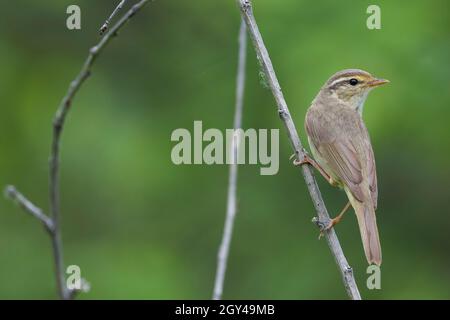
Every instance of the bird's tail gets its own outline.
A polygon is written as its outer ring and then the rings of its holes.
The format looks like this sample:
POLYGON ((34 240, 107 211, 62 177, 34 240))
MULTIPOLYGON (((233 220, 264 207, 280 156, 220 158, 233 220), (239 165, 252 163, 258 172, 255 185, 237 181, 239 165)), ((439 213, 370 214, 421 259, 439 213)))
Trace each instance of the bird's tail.
POLYGON ((369 196, 367 201, 360 202, 352 196, 349 196, 352 205, 355 211, 360 231, 365 253, 368 263, 371 264, 373 263, 380 266, 382 262, 382 256, 378 230, 377 226, 375 210, 373 204, 371 197, 369 196))

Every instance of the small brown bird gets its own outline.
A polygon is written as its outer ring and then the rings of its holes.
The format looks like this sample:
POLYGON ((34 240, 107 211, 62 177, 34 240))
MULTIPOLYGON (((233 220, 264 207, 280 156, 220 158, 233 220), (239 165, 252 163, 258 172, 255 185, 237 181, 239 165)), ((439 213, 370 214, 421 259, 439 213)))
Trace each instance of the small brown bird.
POLYGON ((368 132, 362 118, 363 106, 368 94, 374 88, 390 81, 379 79, 362 70, 354 69, 347 69, 334 74, 321 89, 308 110, 305 120, 305 126, 312 153, 317 162, 309 157, 300 162, 296 161, 295 165, 312 164, 328 180, 330 184, 344 189, 348 197, 349 201, 339 215, 330 222, 326 229, 330 228, 339 222, 345 212, 351 204, 356 214, 366 257, 369 264, 381 265, 382 257, 375 211, 377 207, 377 199, 378 193, 375 160, 368 132))

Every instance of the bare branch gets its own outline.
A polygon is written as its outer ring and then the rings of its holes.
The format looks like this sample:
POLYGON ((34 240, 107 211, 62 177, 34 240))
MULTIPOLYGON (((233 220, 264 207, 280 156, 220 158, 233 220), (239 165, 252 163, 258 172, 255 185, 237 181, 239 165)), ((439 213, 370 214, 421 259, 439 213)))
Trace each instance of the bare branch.
POLYGON ((5 189, 5 196, 18 204, 23 210, 31 215, 40 221, 44 226, 47 231, 52 234, 54 230, 53 220, 47 216, 41 209, 36 206, 30 201, 13 186, 7 186, 5 189))
POLYGON ((127 0, 121 0, 112 13, 102 26, 99 31, 101 36, 102 35, 103 35, 108 29, 111 21, 118 12, 122 9, 125 4, 127 0))
MULTIPOLYGON (((242 16, 246 23, 257 55, 277 105, 279 115, 287 131, 288 137, 294 150, 298 160, 303 160, 306 155, 300 140, 294 123, 292 119, 277 78, 268 52, 265 46, 255 19, 253 13, 252 5, 250 0, 237 0, 241 11, 242 16)), ((341 273, 344 284, 349 297, 352 299, 361 299, 353 274, 353 272, 346 259, 335 232, 333 228, 325 232, 325 237, 336 262, 341 273)), ((306 183, 317 213, 319 221, 329 221, 330 218, 315 179, 309 166, 302 166, 302 173, 306 183)))
POLYGON ((49 185, 50 191, 50 201, 52 217, 55 229, 54 237, 52 237, 53 250, 55 259, 55 265, 57 276, 57 280, 60 296, 65 299, 69 297, 64 284, 64 277, 61 234, 59 225, 60 209, 59 180, 59 165, 60 145, 61 135, 67 114, 74 98, 84 82, 90 76, 92 66, 97 58, 110 41, 117 33, 149 0, 141 0, 130 9, 110 30, 101 40, 98 44, 91 48, 82 68, 78 75, 71 83, 66 94, 63 99, 56 113, 53 123, 53 137, 49 164, 50 168, 50 181, 49 185))
MULTIPOLYGON (((51 149, 49 161, 49 185, 51 218, 46 215, 29 201, 12 186, 5 188, 5 195, 19 203, 22 208, 42 222, 49 232, 51 238, 54 260, 58 292, 60 299, 70 299, 74 298, 77 292, 88 290, 87 282, 83 279, 83 285, 81 290, 69 290, 65 283, 65 277, 60 222, 59 165, 61 136, 68 111, 76 94, 91 73, 91 69, 95 61, 103 50, 122 27, 150 0, 141 0, 132 7, 110 30, 100 41, 99 43, 90 49, 89 54, 76 78, 71 83, 66 94, 62 100, 56 112, 53 122, 53 132, 51 149)), ((122 1, 111 17, 113 17, 122 7, 125 1, 122 1)))
MULTIPOLYGON (((227 210, 225 223, 222 240, 219 250, 217 260, 217 267, 213 298, 215 300, 220 300, 222 296, 227 263, 235 218, 237 210, 237 202, 236 198, 238 170, 237 159, 239 144, 239 139, 235 132, 232 145, 231 150, 234 155, 233 160, 229 168, 229 180, 228 189, 227 210)), ((244 96, 246 60, 247 44, 247 35, 245 22, 241 21, 239 36, 239 57, 237 75, 236 100, 235 103, 234 129, 238 129, 242 127, 242 116, 244 96)))

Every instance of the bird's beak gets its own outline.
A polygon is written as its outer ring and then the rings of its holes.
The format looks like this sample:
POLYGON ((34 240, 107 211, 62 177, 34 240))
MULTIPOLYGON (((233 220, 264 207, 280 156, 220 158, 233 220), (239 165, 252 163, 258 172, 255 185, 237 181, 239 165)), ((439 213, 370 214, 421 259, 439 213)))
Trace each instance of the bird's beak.
POLYGON ((375 79, 369 82, 368 81, 368 86, 371 87, 376 87, 390 82, 389 80, 383 79, 379 79, 375 78, 375 79))

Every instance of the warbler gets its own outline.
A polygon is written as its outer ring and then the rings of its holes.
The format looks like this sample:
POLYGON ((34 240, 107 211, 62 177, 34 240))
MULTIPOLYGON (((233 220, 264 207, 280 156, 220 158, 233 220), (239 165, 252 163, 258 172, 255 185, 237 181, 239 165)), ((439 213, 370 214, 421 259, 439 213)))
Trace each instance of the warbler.
POLYGON ((375 159, 368 131, 362 118, 363 107, 369 92, 374 88, 389 82, 388 80, 376 78, 366 71, 355 69, 348 69, 336 73, 325 83, 313 101, 307 112, 305 119, 305 127, 313 159, 307 155, 302 161, 294 161, 295 165, 312 164, 326 178, 331 185, 344 189, 349 201, 339 215, 331 221, 325 229, 329 229, 339 222, 344 214, 351 204, 356 214, 366 258, 369 264, 382 265, 382 256, 376 217, 376 213, 378 193, 375 159))

